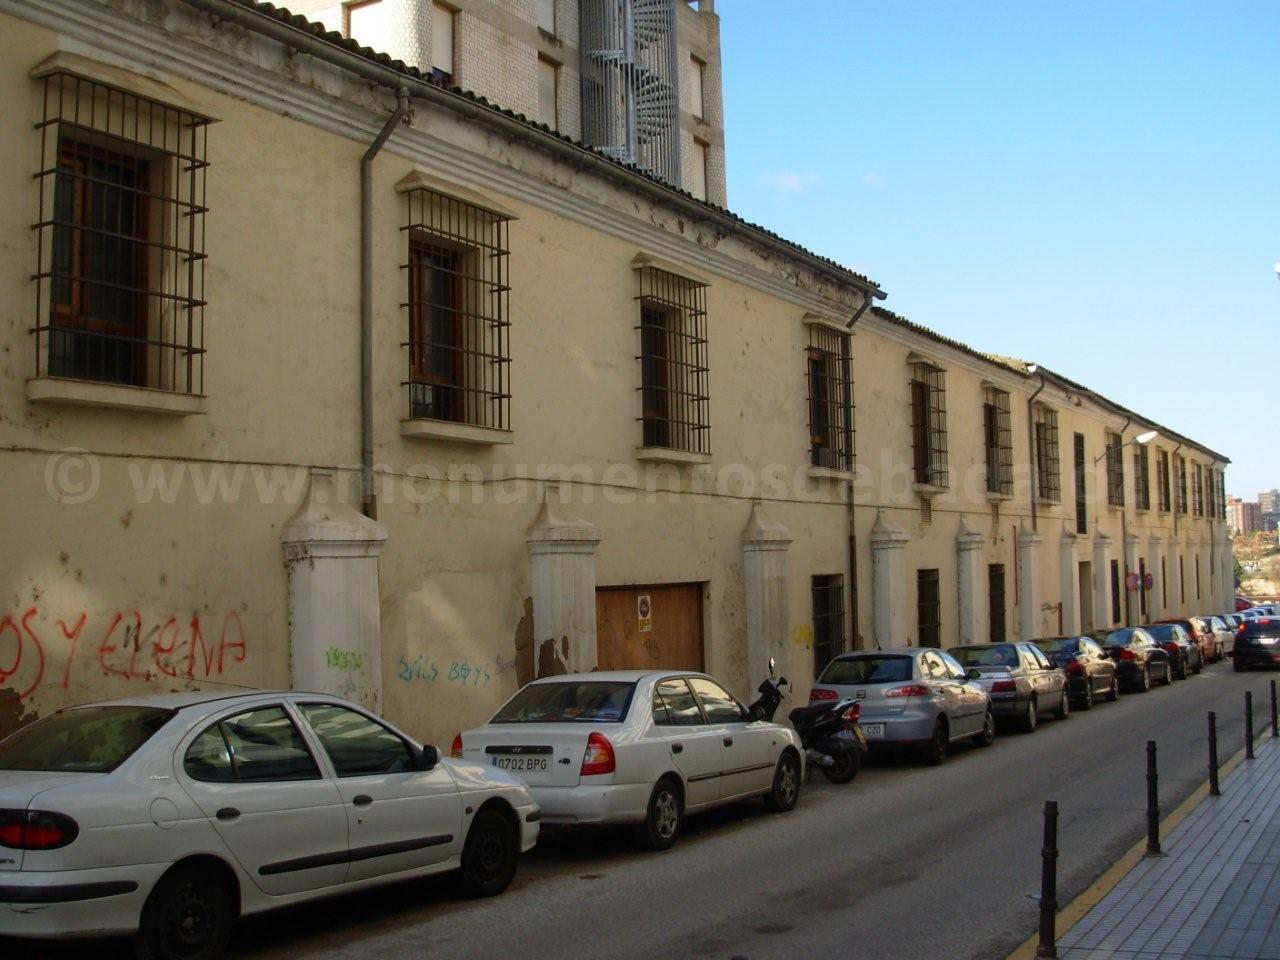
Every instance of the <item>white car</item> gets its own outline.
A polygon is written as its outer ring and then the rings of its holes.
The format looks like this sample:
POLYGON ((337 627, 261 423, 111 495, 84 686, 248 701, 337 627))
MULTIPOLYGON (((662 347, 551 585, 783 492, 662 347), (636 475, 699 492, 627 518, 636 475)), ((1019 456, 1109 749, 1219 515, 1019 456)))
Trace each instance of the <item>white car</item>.
POLYGON ((402 879, 460 868, 463 887, 472 895, 496 895, 511 881, 519 855, 537 842, 538 809, 526 785, 502 770, 449 760, 349 702, 327 695, 259 692, 237 695, 206 692, 154 696, 68 708, 34 722, 0 742, 0 935, 35 937, 135 934, 140 957, 206 960, 222 952, 237 916, 402 879))
POLYGON ((772 810, 789 811, 798 799, 804 752, 796 731, 775 723, 754 719, 736 698, 708 675, 683 671, 620 671, 547 677, 526 685, 483 726, 460 734, 453 743, 453 754, 516 773, 528 783, 546 824, 638 824, 642 844, 651 849, 665 849, 676 840, 684 815, 741 799, 761 796, 772 810))

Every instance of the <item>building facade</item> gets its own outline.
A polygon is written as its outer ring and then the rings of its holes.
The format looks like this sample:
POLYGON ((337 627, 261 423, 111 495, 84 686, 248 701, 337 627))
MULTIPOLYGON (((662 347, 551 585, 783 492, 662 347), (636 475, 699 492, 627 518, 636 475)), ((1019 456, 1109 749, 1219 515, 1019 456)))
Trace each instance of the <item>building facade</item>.
POLYGON ((1259 503, 1242 501, 1238 498, 1231 498, 1228 502, 1228 526, 1231 533, 1236 534, 1247 534, 1262 531, 1264 527, 1264 516, 1259 503))
POLYGON ((774 655, 801 695, 828 657, 846 649, 1055 635, 1229 607, 1232 583, 1221 455, 1044 367, 979 352, 878 307, 876 284, 617 161, 279 11, 242 0, 0 0, 0 166, 5 194, 0 230, 11 253, 0 272, 0 300, 11 307, 0 337, 0 467, 6 482, 0 624, 0 732, 70 702, 195 686, 302 687, 353 696, 430 740, 479 722, 528 678, 568 670, 647 665, 705 667, 746 698, 774 655))

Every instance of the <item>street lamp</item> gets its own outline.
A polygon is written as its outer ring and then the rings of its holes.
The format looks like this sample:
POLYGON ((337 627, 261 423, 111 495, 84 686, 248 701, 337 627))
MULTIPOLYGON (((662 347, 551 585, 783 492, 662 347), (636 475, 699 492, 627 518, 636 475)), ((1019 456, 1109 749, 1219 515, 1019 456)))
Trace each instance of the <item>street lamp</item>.
MULTIPOLYGON (((1129 440, 1125 441, 1114 449, 1119 450, 1131 444, 1146 445, 1159 436, 1158 431, 1154 430, 1150 430, 1137 435, 1129 440)), ((1108 455, 1109 450, 1104 450, 1105 451, 1093 460, 1095 467, 1098 462, 1108 455)))

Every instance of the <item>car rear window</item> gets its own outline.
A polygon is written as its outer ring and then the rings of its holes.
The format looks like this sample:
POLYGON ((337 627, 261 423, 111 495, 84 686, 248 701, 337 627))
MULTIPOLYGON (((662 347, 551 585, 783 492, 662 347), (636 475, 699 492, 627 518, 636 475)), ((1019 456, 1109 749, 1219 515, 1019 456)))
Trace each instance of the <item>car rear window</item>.
POLYGON ((491 723, 598 722, 620 722, 625 718, 634 690, 634 683, 614 681, 561 681, 529 684, 516 694, 492 719, 491 723))
POLYGON ((1080 639, 1074 638, 1047 638, 1033 641, 1041 650, 1047 653, 1079 653, 1080 639))
POLYGON ((1272 618, 1253 618, 1245 621, 1240 630, 1239 638, 1247 640, 1258 638, 1280 638, 1280 620, 1272 618))
POLYGON ((173 710, 136 706, 102 706, 79 708, 56 713, 25 726, 0 743, 0 770, 106 773, 115 769, 161 728, 174 714, 173 710))
POLYGON ((1002 644, 993 646, 977 647, 952 648, 947 651, 965 667, 1016 667, 1020 664, 1017 651, 1012 645, 1002 644))
POLYGON ((1124 646, 1128 645, 1133 637, 1133 630, 1129 628, 1110 631, 1102 641, 1103 646, 1124 646))
POLYGON ((1176 639, 1174 628, 1174 624, 1154 624, 1143 628, 1158 642, 1163 643, 1167 643, 1176 639))
POLYGON ((819 683, 842 684, 869 684, 907 681, 911 679, 913 658, 909 656, 866 656, 847 659, 836 659, 829 663, 819 679, 819 683))

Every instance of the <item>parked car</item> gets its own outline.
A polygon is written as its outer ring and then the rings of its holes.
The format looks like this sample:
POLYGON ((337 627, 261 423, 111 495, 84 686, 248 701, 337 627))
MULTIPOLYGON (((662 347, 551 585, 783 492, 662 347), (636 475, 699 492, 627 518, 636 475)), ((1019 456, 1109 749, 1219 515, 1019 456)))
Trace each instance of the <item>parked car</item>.
POLYGON ((873 651, 863 651, 839 655, 828 664, 814 685, 811 700, 831 695, 850 696, 861 702, 861 727, 872 748, 893 745, 919 747, 930 764, 942 764, 952 744, 968 738, 981 747, 991 744, 995 735, 994 714, 990 697, 975 679, 949 654, 936 648, 899 647, 873 651))
MULTIPOLYGON (((1196 616, 1181 618, 1171 618, 1158 621, 1160 625, 1177 625, 1181 627, 1190 643, 1197 648, 1200 666, 1207 662, 1215 661, 1218 656, 1218 641, 1207 618, 1196 616)), ((1188 651, 1184 651, 1184 656, 1174 656, 1175 679, 1182 679, 1186 677, 1188 667, 1198 659, 1188 651)), ((1169 650, 1168 644, 1173 640, 1163 631, 1159 642, 1169 650)), ((1143 628, 1150 631, 1152 625, 1148 625, 1143 628)), ((1194 672, 1200 672, 1198 667, 1194 672)))
POLYGON ((1249 608, 1254 604, 1248 599, 1237 595, 1234 599, 1234 604, 1235 612, 1239 612, 1249 608))
POLYGON ((1154 624, 1144 625, 1142 629, 1148 633, 1157 644, 1165 649, 1169 655, 1174 679, 1186 679, 1190 673, 1201 673, 1205 660, 1203 642, 1211 649, 1216 649, 1216 644, 1206 628, 1197 635, 1201 642, 1194 640, 1184 625, 1200 618, 1192 618, 1194 620, 1164 621, 1154 624))
POLYGON ((1230 656, 1234 645, 1234 638, 1238 620, 1232 614, 1205 616, 1201 618, 1207 625, 1214 638, 1216 650, 1215 662, 1230 656))
POLYGON ((1070 703, 1065 674, 1034 643, 1018 642, 953 647, 947 650, 968 670, 976 670, 979 675, 976 680, 990 696, 995 716, 1016 719, 1024 732, 1034 732, 1041 714, 1052 713, 1058 720, 1069 717, 1070 703))
POLYGON ((540 808, 544 825, 636 824, 643 846, 663 850, 676 841, 685 815, 735 801, 761 797, 772 810, 790 811, 797 802, 804 765, 800 737, 788 727, 757 718, 717 681, 701 672, 632 670, 546 677, 525 685, 482 726, 460 733, 453 743, 453 754, 507 770, 525 779, 540 808))
POLYGON ((1256 617, 1244 620, 1238 628, 1236 634, 1233 655, 1233 669, 1237 672, 1241 672, 1250 667, 1261 665, 1275 666, 1280 664, 1280 618, 1270 617, 1256 617))
POLYGON ((1166 685, 1172 683, 1173 671, 1168 652, 1154 642, 1153 638, 1142 627, 1112 629, 1100 643, 1108 657, 1116 663, 1118 677, 1122 683, 1144 693, 1150 689, 1153 675, 1166 685))
POLYGON ((1077 705, 1084 710, 1091 709, 1097 696, 1101 695, 1113 703, 1118 699, 1120 685, 1115 662, 1109 658, 1096 641, 1087 637, 1059 637, 1041 639, 1033 641, 1066 676, 1067 691, 1077 705))
POLYGON ((0 934, 44 938, 91 934, 136 934, 139 955, 148 958, 211 958, 223 950, 238 916, 401 879, 459 869, 462 889, 473 895, 495 895, 510 883, 520 854, 535 845, 539 830, 537 805, 525 784, 503 771, 450 760, 351 703, 325 695, 257 692, 230 696, 220 691, 161 695, 63 709, 25 726, 0 743, 0 934))

